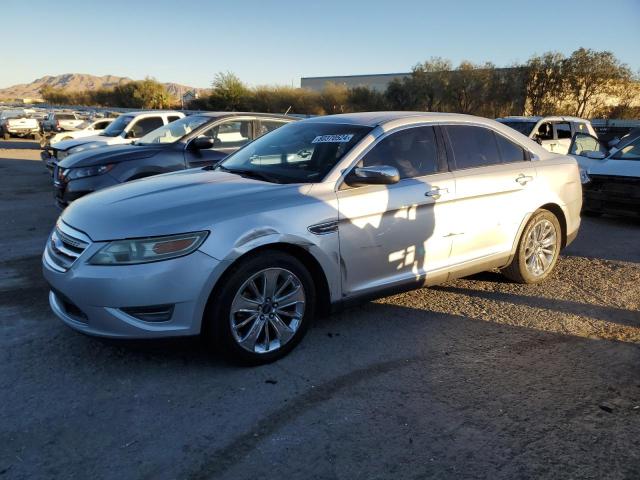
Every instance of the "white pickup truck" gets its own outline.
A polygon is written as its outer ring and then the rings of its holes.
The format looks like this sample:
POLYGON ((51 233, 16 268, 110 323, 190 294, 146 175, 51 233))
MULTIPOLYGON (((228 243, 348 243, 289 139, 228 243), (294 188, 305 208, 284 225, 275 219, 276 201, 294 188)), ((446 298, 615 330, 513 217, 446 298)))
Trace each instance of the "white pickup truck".
POLYGON ((0 134, 4 140, 8 140, 12 136, 24 137, 31 136, 35 139, 39 139, 40 129, 38 121, 34 118, 30 118, 25 115, 24 111, 18 110, 7 110, 0 113, 0 134))
POLYGON ((100 118, 92 121, 88 120, 79 125, 77 130, 73 131, 66 131, 58 133, 49 138, 41 147, 45 148, 47 144, 53 146, 62 141, 84 138, 91 136, 99 135, 105 129, 116 119, 113 118, 100 118))
POLYGON ((44 131, 58 132, 65 131, 74 131, 85 121, 72 112, 50 112, 42 123, 44 131))
POLYGON ((536 141, 544 148, 548 151, 565 155, 568 153, 572 137, 578 133, 582 133, 590 135, 597 138, 597 134, 589 121, 581 118, 568 116, 553 116, 541 117, 512 116, 496 119, 496 120, 514 129, 536 141))

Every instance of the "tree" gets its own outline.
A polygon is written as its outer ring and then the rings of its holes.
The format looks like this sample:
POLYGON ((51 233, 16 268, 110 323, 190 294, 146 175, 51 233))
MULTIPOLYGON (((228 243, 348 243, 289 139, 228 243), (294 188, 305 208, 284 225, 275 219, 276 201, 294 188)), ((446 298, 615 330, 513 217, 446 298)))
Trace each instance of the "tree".
POLYGON ((606 51, 598 52, 591 49, 580 48, 572 53, 570 57, 563 61, 563 72, 566 77, 568 98, 573 101, 574 115, 582 117, 603 106, 607 101, 609 97, 619 96, 630 82, 632 78, 631 70, 614 56, 612 52, 606 51))
POLYGON ((353 112, 386 110, 388 107, 386 99, 384 94, 368 87, 360 86, 348 90, 347 109, 353 112))
POLYGON ((320 105, 325 114, 332 114, 345 113, 348 99, 348 90, 345 85, 328 82, 321 91, 319 101, 320 101, 320 105))
POLYGON ((250 101, 251 92, 237 76, 231 72, 219 72, 215 77, 212 83, 213 90, 209 100, 211 108, 215 110, 225 110, 229 111, 246 110, 247 106, 250 101))
POLYGON ((564 57, 560 53, 554 52, 547 52, 540 56, 534 56, 529 59, 526 65, 525 93, 528 104, 528 110, 531 115, 543 115, 555 112, 559 100, 564 89, 563 71, 564 61, 564 57))

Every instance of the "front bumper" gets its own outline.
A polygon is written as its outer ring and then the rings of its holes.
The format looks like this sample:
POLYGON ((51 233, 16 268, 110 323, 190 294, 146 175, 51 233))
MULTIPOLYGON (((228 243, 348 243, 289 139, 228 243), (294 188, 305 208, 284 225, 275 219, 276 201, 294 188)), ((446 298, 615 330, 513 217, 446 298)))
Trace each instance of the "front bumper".
POLYGON ((176 259, 145 264, 125 266, 94 266, 85 262, 106 242, 92 243, 67 271, 60 271, 46 249, 43 255, 43 274, 50 286, 49 302, 52 310, 65 324, 86 334, 110 338, 141 339, 194 335, 200 334, 203 313, 211 290, 225 268, 225 264, 200 251, 176 259), (163 321, 144 321, 123 311, 129 308, 142 308, 159 305, 173 305, 170 319, 163 321))

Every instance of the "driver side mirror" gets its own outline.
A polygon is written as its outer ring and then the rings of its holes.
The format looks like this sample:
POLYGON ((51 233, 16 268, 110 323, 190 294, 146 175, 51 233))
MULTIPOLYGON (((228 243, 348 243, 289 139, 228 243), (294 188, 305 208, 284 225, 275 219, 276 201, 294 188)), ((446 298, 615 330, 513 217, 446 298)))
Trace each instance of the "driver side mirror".
POLYGON ((214 140, 210 137, 206 136, 202 136, 194 139, 191 143, 192 148, 198 150, 205 149, 209 149, 213 147, 214 145, 214 140))
POLYGON ((542 145, 542 139, 536 134, 535 138, 533 139, 540 145, 542 145))
POLYGON ((389 166, 381 165, 382 166, 360 167, 355 167, 345 178, 345 183, 348 185, 353 187, 366 185, 388 185, 398 183, 400 179, 400 176, 397 168, 389 166))

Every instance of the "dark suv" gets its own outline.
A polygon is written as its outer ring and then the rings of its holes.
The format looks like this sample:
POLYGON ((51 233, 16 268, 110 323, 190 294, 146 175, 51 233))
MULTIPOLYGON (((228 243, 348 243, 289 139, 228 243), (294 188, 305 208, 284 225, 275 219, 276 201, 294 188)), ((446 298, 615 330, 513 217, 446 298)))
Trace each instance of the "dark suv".
POLYGON ((81 196, 113 185, 158 174, 190 168, 214 165, 244 145, 268 132, 297 119, 293 117, 271 114, 214 112, 196 114, 180 119, 154 130, 130 145, 116 145, 82 151, 68 156, 56 165, 53 173, 55 196, 58 205, 64 207, 81 196))

